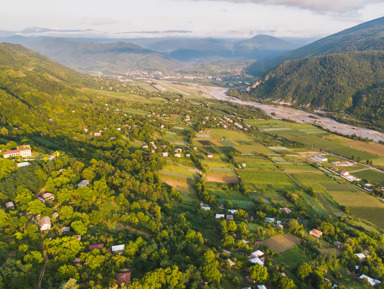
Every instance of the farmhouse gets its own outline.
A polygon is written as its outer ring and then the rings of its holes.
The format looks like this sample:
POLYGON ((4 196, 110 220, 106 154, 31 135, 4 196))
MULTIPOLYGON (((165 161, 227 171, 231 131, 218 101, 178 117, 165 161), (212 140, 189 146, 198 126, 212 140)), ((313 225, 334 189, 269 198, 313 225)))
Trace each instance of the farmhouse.
POLYGON ((3 155, 4 158, 15 157, 19 156, 23 157, 23 158, 32 156, 30 145, 23 145, 16 148, 18 149, 15 150, 9 150, 4 152, 3 155))
POLYGON ((122 254, 124 252, 125 246, 124 244, 120 244, 122 245, 118 245, 112 246, 112 251, 113 253, 122 254))
POLYGON ((116 276, 117 284, 120 285, 124 283, 125 284, 129 283, 131 278, 131 272, 127 272, 123 273, 118 273, 116 276))
POLYGON ((322 236, 323 232, 320 231, 315 229, 313 229, 308 233, 311 235, 315 237, 320 238, 322 236))
POLYGON ((89 185, 91 183, 89 181, 84 179, 85 180, 81 180, 83 181, 79 182, 77 186, 80 187, 89 185))
POLYGON ((41 231, 50 230, 51 228, 51 219, 47 216, 43 217, 40 221, 40 227, 41 231))
POLYGON ((11 201, 6 203, 5 204, 6 208, 9 209, 14 209, 14 207, 15 207, 13 202, 11 201))
POLYGON ((97 249, 101 250, 102 249, 104 248, 104 244, 96 244, 94 245, 89 245, 88 250, 91 251, 97 249))

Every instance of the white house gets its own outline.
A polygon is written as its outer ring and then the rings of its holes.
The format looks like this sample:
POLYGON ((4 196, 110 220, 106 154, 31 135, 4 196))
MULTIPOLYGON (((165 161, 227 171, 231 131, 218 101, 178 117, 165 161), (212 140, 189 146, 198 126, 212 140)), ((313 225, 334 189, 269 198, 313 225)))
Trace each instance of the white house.
POLYGON ((225 218, 225 215, 223 214, 216 214, 215 217, 217 219, 225 218))
POLYGON ((78 187, 86 186, 90 184, 90 182, 89 181, 84 179, 83 181, 82 179, 82 181, 78 183, 78 187))
POLYGON ((264 253, 262 251, 258 250, 250 254, 250 257, 254 258, 258 257, 256 258, 260 258, 264 256, 264 253))
POLYGON ((3 153, 3 157, 6 158, 19 156, 23 157, 23 158, 32 156, 30 145, 21 145, 23 146, 18 146, 16 150, 12 150, 6 151, 3 153))
POLYGON ((125 246, 124 244, 120 244, 122 245, 118 245, 112 246, 112 252, 115 253, 122 254, 124 252, 125 246))
POLYGON ((359 277, 359 281, 360 280, 366 279, 371 286, 374 286, 381 283, 382 282, 376 279, 374 279, 364 274, 363 274, 359 277))
POLYGON ((360 261, 361 261, 365 260, 366 256, 362 253, 355 253, 357 254, 353 254, 357 256, 360 261))
POLYGON ((10 202, 5 203, 6 208, 9 209, 14 209, 14 204, 11 200, 10 202))
POLYGON ((259 258, 253 258, 249 260, 250 262, 254 264, 258 264, 262 266, 264 266, 264 262, 259 258))
POLYGON ((212 209, 208 206, 202 206, 201 209, 205 210, 209 210, 212 209))
POLYGON ((236 213, 237 212, 239 211, 235 209, 229 209, 228 212, 232 214, 236 213))

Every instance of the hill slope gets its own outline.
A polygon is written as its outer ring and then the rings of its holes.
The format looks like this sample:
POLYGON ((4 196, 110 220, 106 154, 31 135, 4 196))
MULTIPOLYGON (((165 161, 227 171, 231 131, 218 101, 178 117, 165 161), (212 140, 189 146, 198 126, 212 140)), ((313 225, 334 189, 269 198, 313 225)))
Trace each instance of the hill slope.
POLYGON ((315 56, 325 55, 337 53, 341 53, 357 51, 363 51, 384 50, 384 17, 383 17, 356 26, 319 40, 313 43, 277 56, 269 59, 261 59, 257 61, 248 68, 249 73, 256 76, 261 76, 267 71, 275 67, 286 60, 292 60, 315 56))
POLYGON ((122 74, 134 71, 171 71, 183 66, 180 62, 173 59, 170 59, 152 51, 128 42, 101 43, 81 41, 72 41, 64 39, 52 38, 37 39, 33 38, 16 37, 9 40, 21 44, 72 68, 82 71, 91 72, 99 71, 108 74, 122 74))
POLYGON ((332 112, 344 112, 360 119, 370 121, 377 127, 384 128, 384 70, 383 66, 384 58, 384 52, 375 51, 373 52, 358 52, 321 56, 285 62, 267 74, 263 81, 250 92, 251 97, 280 101, 294 105, 323 109, 332 112))

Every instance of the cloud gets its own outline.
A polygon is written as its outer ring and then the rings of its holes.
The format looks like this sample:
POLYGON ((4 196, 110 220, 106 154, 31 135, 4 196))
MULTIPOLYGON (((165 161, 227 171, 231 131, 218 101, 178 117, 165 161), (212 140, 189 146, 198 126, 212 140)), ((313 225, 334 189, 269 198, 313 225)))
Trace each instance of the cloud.
POLYGON ((86 25, 95 26, 101 26, 108 25, 119 24, 119 21, 114 19, 106 18, 84 18, 82 22, 88 24, 86 25))
POLYGON ((220 1, 236 3, 250 3, 272 5, 281 5, 289 7, 294 7, 298 8, 307 9, 320 13, 330 12, 343 14, 360 9, 367 5, 375 3, 379 3, 383 0, 206 0, 209 1, 220 1))

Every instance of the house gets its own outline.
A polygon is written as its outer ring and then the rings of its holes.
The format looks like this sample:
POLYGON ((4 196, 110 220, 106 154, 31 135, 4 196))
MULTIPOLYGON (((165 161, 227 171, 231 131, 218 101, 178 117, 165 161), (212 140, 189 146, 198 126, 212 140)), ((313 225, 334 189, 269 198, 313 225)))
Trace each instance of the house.
POLYGON ((269 217, 265 218, 265 221, 268 223, 274 223, 275 222, 275 218, 272 218, 269 217))
POLYGON ((264 262, 259 258, 253 258, 248 260, 250 261, 250 262, 254 264, 258 264, 262 266, 264 266, 264 262))
POLYGON ((131 272, 127 272, 123 273, 118 273, 116 276, 117 284, 120 285, 124 283, 125 284, 129 283, 131 278, 131 272))
POLYGON ((278 223, 274 226, 279 229, 284 229, 284 227, 281 223, 278 223))
POLYGON ((207 158, 213 158, 213 154, 209 153, 205 156, 207 156, 207 158))
POLYGON ((234 220, 234 216, 232 215, 226 215, 226 220, 234 220))
POLYGON ((224 211, 225 207, 224 204, 220 204, 219 207, 219 209, 223 209, 224 211))
POLYGON ((59 230, 63 233, 71 232, 70 231, 71 228, 69 227, 63 227, 59 230))
POLYGON ((366 258, 366 256, 362 253, 357 253, 353 254, 358 257, 357 258, 361 261, 364 261, 366 258))
POLYGON ((232 214, 234 214, 239 211, 235 209, 229 209, 228 212, 232 214))
POLYGON ((168 157, 169 156, 169 152, 163 152, 160 154, 164 157, 168 157))
POLYGON ((284 212, 288 214, 292 213, 290 212, 292 211, 288 208, 280 208, 280 211, 284 212))
POLYGON ((225 253, 229 255, 230 257, 231 253, 231 252, 227 250, 223 249, 223 253, 225 253))
POLYGON ((366 279, 371 286, 374 286, 381 283, 382 282, 376 279, 374 279, 364 274, 363 274, 358 278, 361 282, 364 279, 366 279))
POLYGON ((205 210, 209 210, 212 209, 208 206, 202 206, 201 209, 205 210))
POLYGON ((256 251, 252 253, 251 252, 250 258, 260 258, 264 256, 264 253, 262 251, 258 250, 256 251))
POLYGON ((181 154, 179 153, 175 153, 175 155, 173 155, 177 158, 180 158, 181 156, 181 154))
POLYGON ((6 203, 5 204, 6 208, 9 209, 14 209, 15 206, 13 202, 11 201, 6 203))
POLYGON ((264 285, 257 285, 257 289, 266 289, 268 288, 264 285))
POLYGON ((95 135, 94 136, 98 137, 103 135, 102 134, 101 132, 97 132, 93 134, 95 135))
POLYGON ((3 155, 4 158, 15 157, 19 156, 23 157, 23 158, 32 156, 30 145, 21 145, 23 146, 18 146, 16 150, 9 150, 4 152, 3 155))
POLYGON ((191 157, 191 155, 192 154, 188 153, 184 156, 189 157, 191 157))
MULTIPOLYGON (((249 241, 242 239, 241 241, 245 244, 249 244, 249 241)), ((234 236, 234 238, 235 238, 235 237, 234 236)))
POLYGON ((224 261, 227 262, 229 264, 230 268, 236 264, 231 260, 229 258, 224 261))
POLYGON ((53 201, 54 199, 54 195, 51 193, 47 192, 41 195, 41 197, 46 201, 53 201))
POLYGON ((47 216, 43 217, 40 221, 40 227, 41 231, 50 230, 51 228, 51 219, 47 216))
POLYGON ((349 176, 349 172, 345 171, 342 171, 341 174, 344 178, 345 177, 349 176))
POLYGON ((80 187, 86 186, 90 184, 91 183, 87 180, 86 179, 82 180, 81 182, 79 182, 77 186, 80 187))
POLYGON ((243 289, 253 289, 250 287, 242 287, 244 288, 240 288, 243 289))
POLYGON ((322 236, 323 232, 320 231, 315 229, 313 229, 308 233, 311 235, 315 237, 320 238, 322 236))
POLYGON ((81 259, 78 257, 76 257, 73 262, 73 264, 78 265, 81 263, 81 259))
POLYGON ((182 153, 182 149, 181 148, 177 148, 173 151, 176 153, 182 153))
POLYGON ((56 212, 54 213, 53 213, 52 217, 54 218, 58 218, 59 216, 60 215, 56 212))
POLYGON ((102 249, 104 248, 104 244, 98 244, 94 245, 90 245, 88 246, 88 250, 91 251, 97 249, 101 250, 102 249))
POLYGON ((113 253, 122 254, 124 252, 125 246, 126 245, 123 244, 119 245, 115 245, 111 247, 113 248, 111 248, 113 253))
POLYGON ((216 214, 215 217, 217 219, 225 218, 225 215, 223 214, 216 214))

